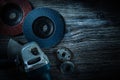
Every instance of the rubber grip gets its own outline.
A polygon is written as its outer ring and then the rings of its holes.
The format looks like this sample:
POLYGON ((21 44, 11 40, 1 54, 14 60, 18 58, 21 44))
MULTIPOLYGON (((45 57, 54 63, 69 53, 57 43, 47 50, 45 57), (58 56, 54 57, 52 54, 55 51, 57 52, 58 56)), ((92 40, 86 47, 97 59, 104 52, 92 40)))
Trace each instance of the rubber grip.
POLYGON ((29 79, 27 80, 51 80, 51 77, 49 69, 50 71, 50 65, 48 64, 38 69, 28 72, 27 75, 29 79))

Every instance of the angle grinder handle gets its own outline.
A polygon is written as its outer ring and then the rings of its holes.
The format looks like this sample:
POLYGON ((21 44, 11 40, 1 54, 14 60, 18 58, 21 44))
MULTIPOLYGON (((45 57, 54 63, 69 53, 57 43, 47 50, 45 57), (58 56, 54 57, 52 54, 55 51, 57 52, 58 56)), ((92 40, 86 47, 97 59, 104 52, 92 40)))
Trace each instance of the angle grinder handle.
POLYGON ((51 75, 49 69, 50 71, 50 67, 49 64, 46 65, 38 69, 31 71, 27 73, 29 80, 51 80, 51 75))

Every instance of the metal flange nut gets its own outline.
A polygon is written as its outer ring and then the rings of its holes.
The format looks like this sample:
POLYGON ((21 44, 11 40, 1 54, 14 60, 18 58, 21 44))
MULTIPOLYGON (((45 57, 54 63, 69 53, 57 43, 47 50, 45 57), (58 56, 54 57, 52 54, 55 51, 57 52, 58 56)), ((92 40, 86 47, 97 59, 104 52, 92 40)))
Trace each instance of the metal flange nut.
POLYGON ((74 68, 75 66, 72 62, 68 61, 63 62, 60 66, 60 70, 62 73, 66 73, 65 74, 74 72, 74 68))
POLYGON ((68 48, 62 47, 64 48, 59 48, 56 53, 57 53, 57 56, 58 60, 62 61, 62 62, 71 60, 73 56, 73 54, 68 48))

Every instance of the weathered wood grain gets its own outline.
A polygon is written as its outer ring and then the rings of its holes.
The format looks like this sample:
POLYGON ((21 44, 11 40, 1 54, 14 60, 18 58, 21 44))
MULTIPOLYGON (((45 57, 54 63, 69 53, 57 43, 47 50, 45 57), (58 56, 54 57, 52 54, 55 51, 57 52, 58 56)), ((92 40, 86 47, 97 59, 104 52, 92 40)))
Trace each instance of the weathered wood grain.
MULTIPOLYGON (((53 79, 54 80, 84 80, 97 79, 95 80, 104 79, 110 79, 114 78, 113 80, 115 80, 115 78, 119 78, 120 68, 120 24, 119 26, 120 17, 104 5, 104 7, 102 6, 103 2, 99 3, 98 1, 96 4, 90 3, 90 1, 86 3, 86 2, 78 0, 30 0, 33 5, 35 8, 42 7, 48 7, 56 10, 60 12, 63 16, 65 20, 66 24, 66 33, 62 41, 57 45, 53 48, 47 49, 43 49, 44 51, 48 56, 50 60, 51 66, 51 71, 53 79), (75 65, 75 70, 73 74, 62 74, 57 67, 58 62, 56 60, 54 51, 60 47, 66 47, 70 49, 73 52, 74 56, 72 60, 72 61, 75 65)), ((1 76, 6 76, 10 74, 4 74, 3 70, 1 70, 0 73, 0 79, 2 80, 1 76)), ((4 80, 7 80, 7 78, 4 78, 4 80)), ((13 72, 10 70, 12 72, 7 72, 9 73, 13 72)))

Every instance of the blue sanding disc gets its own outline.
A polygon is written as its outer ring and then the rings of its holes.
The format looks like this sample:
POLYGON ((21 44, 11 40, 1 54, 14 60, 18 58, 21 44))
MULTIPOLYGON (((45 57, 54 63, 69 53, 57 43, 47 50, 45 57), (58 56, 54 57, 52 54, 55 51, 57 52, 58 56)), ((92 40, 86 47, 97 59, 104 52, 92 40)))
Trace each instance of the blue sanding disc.
POLYGON ((29 41, 36 41, 42 49, 43 48, 49 48, 53 47, 59 43, 62 39, 64 37, 65 31, 65 22, 62 16, 63 15, 59 15, 61 14, 55 10, 48 8, 37 8, 39 9, 35 9, 30 12, 26 17, 23 25, 23 32, 26 37, 28 40, 29 41))

